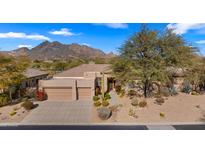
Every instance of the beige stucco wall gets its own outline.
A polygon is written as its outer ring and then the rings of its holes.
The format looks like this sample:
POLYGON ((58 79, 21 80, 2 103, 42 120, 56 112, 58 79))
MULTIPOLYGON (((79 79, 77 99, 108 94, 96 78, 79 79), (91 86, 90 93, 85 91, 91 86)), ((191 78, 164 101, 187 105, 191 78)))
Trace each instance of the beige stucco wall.
MULTIPOLYGON (((102 79, 103 75, 101 72, 85 72, 84 74, 84 78, 96 79, 94 78, 98 77, 101 77, 102 79)), ((107 78, 112 76, 108 75, 110 74, 104 74, 104 80, 103 78, 104 82, 104 90, 107 91, 108 89, 107 78)))

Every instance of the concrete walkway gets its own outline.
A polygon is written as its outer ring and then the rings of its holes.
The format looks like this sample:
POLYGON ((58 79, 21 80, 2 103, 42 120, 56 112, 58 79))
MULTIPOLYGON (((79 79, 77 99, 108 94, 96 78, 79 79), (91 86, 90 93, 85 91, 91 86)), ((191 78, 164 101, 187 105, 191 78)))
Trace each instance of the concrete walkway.
POLYGON ((26 125, 60 125, 84 123, 90 123, 92 111, 91 107, 92 103, 88 101, 81 101, 65 102, 49 101, 45 101, 43 102, 38 102, 39 106, 30 113, 21 123, 21 124, 26 125))
POLYGON ((109 101, 111 105, 113 105, 117 104, 121 102, 121 98, 119 97, 115 91, 110 91, 110 93, 109 93, 111 97, 111 99, 109 101))

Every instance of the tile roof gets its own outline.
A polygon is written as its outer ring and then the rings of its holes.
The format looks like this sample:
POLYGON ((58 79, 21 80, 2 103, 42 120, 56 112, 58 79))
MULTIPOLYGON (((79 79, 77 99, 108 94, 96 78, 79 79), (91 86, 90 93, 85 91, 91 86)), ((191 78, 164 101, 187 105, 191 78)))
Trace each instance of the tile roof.
POLYGON ((24 75, 28 78, 30 78, 42 75, 47 75, 48 73, 38 70, 39 69, 28 68, 24 73, 24 75))
POLYGON ((53 76, 56 77, 82 77, 84 76, 84 72, 103 72, 109 70, 109 66, 111 65, 108 64, 83 64, 79 66, 78 66, 62 72, 55 75, 53 76))

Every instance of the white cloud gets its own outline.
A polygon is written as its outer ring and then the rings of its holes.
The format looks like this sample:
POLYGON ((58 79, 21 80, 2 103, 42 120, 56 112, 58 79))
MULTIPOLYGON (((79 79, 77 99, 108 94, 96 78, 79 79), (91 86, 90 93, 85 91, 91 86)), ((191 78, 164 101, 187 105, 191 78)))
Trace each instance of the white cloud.
POLYGON ((17 48, 23 48, 24 47, 29 48, 33 47, 30 45, 21 44, 17 46, 19 47, 17 48))
POLYGON ((199 30, 203 28, 205 28, 205 24, 191 23, 185 23, 187 24, 183 23, 177 23, 179 24, 170 23, 172 24, 168 24, 167 27, 169 29, 173 29, 173 33, 174 31, 175 33, 180 35, 183 34, 187 33, 189 30, 199 30))
POLYGON ((89 47, 91 46, 91 45, 87 43, 83 43, 81 44, 89 47))
POLYGON ((195 42, 198 44, 205 44, 205 40, 200 40, 195 42))
POLYGON ((71 33, 71 29, 63 28, 59 29, 61 30, 55 31, 50 31, 49 33, 53 35, 58 35, 67 36, 80 35, 81 33, 76 34, 72 32, 71 33))
POLYGON ((50 38, 46 37, 47 36, 37 34, 33 34, 29 35, 24 33, 10 32, 6 33, 0 33, 0 38, 17 38, 24 39, 39 40, 50 40, 50 38))
POLYGON ((124 23, 107 23, 103 24, 95 24, 98 25, 103 25, 110 28, 119 29, 123 29, 128 28, 128 24, 124 23))

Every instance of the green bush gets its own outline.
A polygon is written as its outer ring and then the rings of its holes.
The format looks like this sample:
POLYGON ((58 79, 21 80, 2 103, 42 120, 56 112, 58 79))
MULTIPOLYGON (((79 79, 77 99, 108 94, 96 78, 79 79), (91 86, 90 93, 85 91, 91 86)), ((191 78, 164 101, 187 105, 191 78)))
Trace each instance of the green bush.
POLYGON ((185 82, 183 83, 182 92, 189 94, 192 90, 192 89, 189 83, 187 82, 185 82))
POLYGON ((165 116, 165 114, 161 112, 159 113, 160 117, 164 118, 165 116))
POLYGON ((138 100, 139 99, 135 98, 131 100, 131 105, 134 106, 138 106, 138 100))
POLYGON ((171 96, 177 95, 178 93, 175 87, 174 86, 170 88, 169 87, 169 92, 171 96))
POLYGON ((94 101, 94 106, 98 107, 101 106, 101 102, 100 101, 96 101, 95 103, 94 101))
POLYGON ((106 101, 107 100, 112 98, 111 97, 109 93, 105 93, 104 97, 106 101))
POLYGON ((109 102, 107 100, 103 100, 102 102, 102 106, 106 106, 105 107, 109 105, 109 102))
POLYGON ((139 101, 139 105, 138 103, 139 107, 143 107, 142 108, 147 106, 147 102, 144 100, 140 102, 139 101))
POLYGON ((0 107, 3 106, 7 105, 8 103, 9 105, 9 96, 6 94, 0 94, 0 107))
POLYGON ((34 103, 28 100, 29 101, 27 101, 21 104, 23 105, 20 105, 25 108, 23 109, 29 110, 34 109, 36 106, 34 103))
POLYGON ((10 111, 10 116, 14 116, 17 112, 16 111, 12 111, 11 113, 10 111))
POLYGON ((97 96, 93 96, 93 101, 97 101, 101 98, 97 96))
POLYGON ((125 93, 125 91, 126 90, 122 89, 119 95, 120 97, 124 97, 125 93))
POLYGON ((191 95, 198 95, 200 94, 195 91, 193 91, 192 90, 191 95))
POLYGON ((132 109, 129 109, 128 115, 135 118, 138 118, 137 114, 136 116, 136 111, 132 109))

